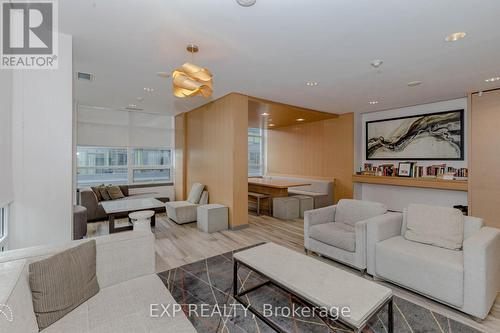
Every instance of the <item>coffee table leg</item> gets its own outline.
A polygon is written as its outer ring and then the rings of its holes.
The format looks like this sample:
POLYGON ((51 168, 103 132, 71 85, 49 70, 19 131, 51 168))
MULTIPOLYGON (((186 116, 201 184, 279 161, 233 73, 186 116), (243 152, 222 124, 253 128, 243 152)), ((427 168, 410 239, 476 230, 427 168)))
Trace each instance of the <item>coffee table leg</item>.
POLYGON ((115 232, 115 215, 113 214, 109 214, 108 219, 109 217, 109 234, 111 234, 115 232))
POLYGON ((235 296, 237 295, 238 287, 238 273, 237 275, 238 267, 238 263, 237 261, 233 259, 233 296, 235 296))
POLYGON ((393 299, 391 298, 388 305, 388 333, 393 333, 394 318, 393 317, 393 299))

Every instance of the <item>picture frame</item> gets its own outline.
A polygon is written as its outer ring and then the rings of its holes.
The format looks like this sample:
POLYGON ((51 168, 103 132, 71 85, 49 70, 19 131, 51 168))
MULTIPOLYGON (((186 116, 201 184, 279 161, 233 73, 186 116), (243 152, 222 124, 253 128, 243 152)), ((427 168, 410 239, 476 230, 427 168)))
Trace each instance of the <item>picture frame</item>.
POLYGON ((464 160, 465 152, 464 129, 465 131, 464 108, 455 110, 411 115, 407 116, 369 121, 365 122, 365 154, 366 160, 391 160, 396 161, 417 160, 464 160))
POLYGON ((411 162, 399 162, 397 174, 398 177, 412 177, 412 173, 413 163, 411 162))

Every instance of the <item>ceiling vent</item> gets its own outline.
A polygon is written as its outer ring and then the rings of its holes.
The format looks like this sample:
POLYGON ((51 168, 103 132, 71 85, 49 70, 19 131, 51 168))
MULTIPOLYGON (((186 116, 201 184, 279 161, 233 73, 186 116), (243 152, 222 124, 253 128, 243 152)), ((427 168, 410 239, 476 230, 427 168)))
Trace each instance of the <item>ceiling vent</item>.
POLYGON ((94 75, 89 73, 79 72, 77 74, 77 78, 78 80, 89 81, 93 81, 94 79, 94 75))

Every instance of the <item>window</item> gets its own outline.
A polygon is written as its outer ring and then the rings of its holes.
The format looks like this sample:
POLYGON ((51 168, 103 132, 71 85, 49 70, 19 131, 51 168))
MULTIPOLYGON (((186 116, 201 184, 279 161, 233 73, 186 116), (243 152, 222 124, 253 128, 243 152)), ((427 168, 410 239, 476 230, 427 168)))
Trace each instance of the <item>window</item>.
POLYGON ((144 183, 165 182, 171 180, 172 153, 171 149, 163 148, 132 148, 100 147, 77 146, 77 177, 78 187, 93 186, 103 184, 123 184, 144 183))
POLYGON ((132 170, 132 179, 133 183, 163 182, 171 180, 171 158, 172 151, 169 149, 149 149, 137 148, 132 150, 133 159, 132 170))
POLYGON ((259 128, 248 128, 248 176, 261 176, 264 174, 265 166, 265 140, 264 131, 259 128))
POLYGON ((127 148, 85 147, 79 146, 77 149, 77 181, 79 186, 92 186, 102 184, 124 184, 128 183, 127 148))
POLYGON ((5 251, 7 248, 8 225, 8 207, 3 207, 1 208, 0 209, 0 252, 5 251))

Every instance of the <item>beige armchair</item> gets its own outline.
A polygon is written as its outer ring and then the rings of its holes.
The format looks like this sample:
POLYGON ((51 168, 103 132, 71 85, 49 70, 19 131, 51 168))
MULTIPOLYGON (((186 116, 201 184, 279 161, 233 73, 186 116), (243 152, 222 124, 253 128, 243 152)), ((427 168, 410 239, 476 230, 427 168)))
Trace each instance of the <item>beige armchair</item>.
POLYGON ((337 205, 306 211, 304 215, 304 244, 306 251, 312 251, 360 270, 363 274, 366 269, 366 227, 369 223, 381 220, 394 219, 398 219, 400 214, 394 213, 387 213, 386 207, 382 204, 374 202, 344 199, 339 201, 337 205))
POLYGON ((204 205, 208 204, 208 192, 204 191, 205 185, 198 183, 194 183, 191 189, 187 200, 183 201, 175 201, 166 203, 166 209, 168 217, 176 223, 181 224, 189 223, 197 221, 197 206, 204 205))

